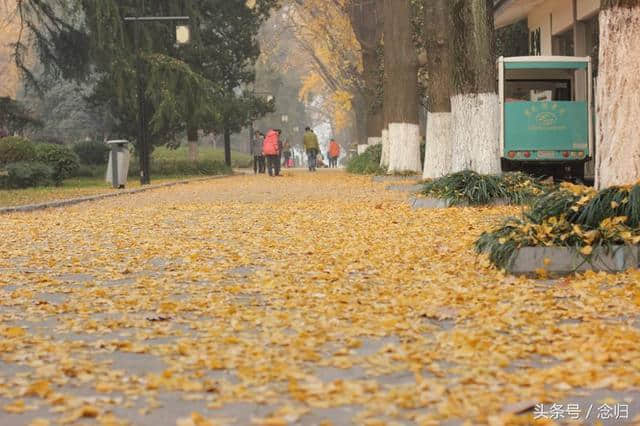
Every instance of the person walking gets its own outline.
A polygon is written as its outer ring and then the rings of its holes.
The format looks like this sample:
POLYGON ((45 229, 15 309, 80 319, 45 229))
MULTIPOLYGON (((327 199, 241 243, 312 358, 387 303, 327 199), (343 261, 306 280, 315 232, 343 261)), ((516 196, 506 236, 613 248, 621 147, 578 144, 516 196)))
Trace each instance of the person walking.
POLYGON ((253 157, 253 164, 254 174, 261 173, 265 173, 265 159, 263 153, 263 138, 261 132, 256 131, 252 140, 251 153, 253 157))
POLYGON ((287 168, 291 167, 290 163, 291 155, 291 147, 288 141, 286 139, 283 144, 283 148, 284 166, 287 168))
POLYGON ((282 166, 283 144, 282 130, 280 129, 276 129, 276 133, 278 134, 278 154, 276 176, 279 176, 281 171, 282 166))
POLYGON ((269 130, 266 135, 264 139, 263 146, 263 154, 266 156, 268 172, 269 176, 279 176, 279 146, 278 135, 277 131, 273 130, 269 130))
POLYGON ((340 154, 340 148, 339 144, 334 140, 336 139, 331 139, 329 146, 329 167, 333 168, 337 168, 337 164, 338 158, 340 154))
POLYGON ((310 127, 305 127, 305 133, 303 139, 304 148, 307 154, 309 171, 316 171, 316 157, 319 152, 319 145, 317 137, 310 127))

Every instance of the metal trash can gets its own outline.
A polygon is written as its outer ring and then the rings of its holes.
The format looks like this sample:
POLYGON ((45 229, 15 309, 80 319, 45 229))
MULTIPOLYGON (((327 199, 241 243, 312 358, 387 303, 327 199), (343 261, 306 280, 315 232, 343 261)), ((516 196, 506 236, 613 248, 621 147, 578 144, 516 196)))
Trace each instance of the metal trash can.
POLYGON ((126 140, 113 140, 107 142, 111 150, 106 175, 106 181, 112 184, 113 188, 124 188, 127 182, 130 158, 130 155, 128 147, 129 142, 126 140))

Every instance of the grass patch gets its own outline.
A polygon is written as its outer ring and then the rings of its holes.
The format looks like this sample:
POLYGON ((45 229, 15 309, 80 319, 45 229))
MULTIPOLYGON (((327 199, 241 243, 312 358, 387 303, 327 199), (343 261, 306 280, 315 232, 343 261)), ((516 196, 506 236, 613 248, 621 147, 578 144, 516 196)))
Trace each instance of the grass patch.
POLYGON ((384 168, 380 167, 380 163, 382 151, 382 145, 380 144, 368 147, 365 152, 352 158, 347 164, 346 171, 353 174, 370 175, 381 175, 387 173, 384 168))
MULTIPOLYGON (((77 177, 64 180, 61 186, 53 187, 42 187, 13 190, 0 190, 0 208, 42 203, 51 201, 69 199, 87 196, 98 195, 113 192, 117 192, 121 190, 112 189, 110 185, 105 182, 104 177, 99 178, 93 177, 77 177)), ((176 176, 164 176, 160 178, 152 179, 152 184, 158 184, 172 182, 201 176, 190 176, 178 175, 176 176)), ((141 187, 139 180, 130 178, 127 184, 127 190, 141 187)))
POLYGON ((502 226, 490 232, 484 233, 476 243, 476 250, 480 253, 487 253, 492 263, 501 268, 508 267, 514 253, 518 248, 533 246, 555 246, 572 247, 588 260, 596 248, 604 248, 607 252, 613 245, 633 245, 640 244, 640 183, 631 186, 613 187, 598 192, 588 187, 564 183, 556 190, 538 198, 528 211, 523 212, 522 217, 506 219, 502 226))
POLYGON ((507 200, 509 204, 518 205, 530 203, 536 197, 540 196, 548 189, 539 181, 523 173, 508 173, 501 175, 481 175, 469 170, 451 174, 425 183, 422 193, 427 196, 447 200, 450 205, 487 205, 502 199, 507 200))

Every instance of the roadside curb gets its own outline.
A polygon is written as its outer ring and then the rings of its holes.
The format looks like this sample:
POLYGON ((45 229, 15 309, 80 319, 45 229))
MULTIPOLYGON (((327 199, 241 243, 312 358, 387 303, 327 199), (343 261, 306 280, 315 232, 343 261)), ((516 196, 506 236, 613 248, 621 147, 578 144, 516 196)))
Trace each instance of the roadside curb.
POLYGON ((396 191, 405 192, 416 193, 422 191, 424 185, 416 184, 412 185, 408 184, 397 184, 393 185, 389 185, 384 189, 391 191, 396 191))
POLYGON ((396 182, 401 181, 411 181, 416 182, 421 181, 422 177, 418 175, 399 176, 391 175, 387 175, 383 176, 377 175, 372 177, 372 181, 378 183, 396 182))
POLYGON ((225 178, 235 176, 241 176, 245 173, 234 173, 230 175, 222 175, 210 176, 152 185, 145 187, 102 194, 62 200, 56 200, 42 203, 0 208, 0 215, 21 212, 30 212, 54 208, 64 207, 88 202, 97 201, 105 199, 135 194, 153 190, 181 185, 225 178))
POLYGON ((595 249, 591 258, 586 258, 579 254, 576 249, 556 246, 546 247, 523 247, 516 250, 513 254, 506 269, 510 273, 516 275, 534 275, 540 270, 544 270, 553 275, 566 275, 576 272, 583 272, 588 270, 610 272, 616 273, 638 268, 640 264, 640 246, 621 245, 619 246, 612 246, 610 250, 600 247, 595 249))
POLYGON ((472 206, 465 202, 453 205, 448 200, 439 198, 427 197, 426 198, 420 197, 414 197, 409 199, 409 205, 414 209, 432 209, 456 207, 487 207, 506 206, 511 205, 507 199, 497 199, 489 204, 483 205, 472 206))

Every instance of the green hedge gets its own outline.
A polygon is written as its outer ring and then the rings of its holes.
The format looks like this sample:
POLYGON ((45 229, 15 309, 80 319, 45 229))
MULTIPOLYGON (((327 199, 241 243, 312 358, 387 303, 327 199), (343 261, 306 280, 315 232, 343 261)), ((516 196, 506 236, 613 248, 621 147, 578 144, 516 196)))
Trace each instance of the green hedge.
POLYGON ((8 164, 0 170, 0 188, 5 189, 17 189, 41 186, 46 186, 51 185, 53 178, 53 169, 49 166, 40 162, 18 162, 8 164))
MULTIPOLYGON (((195 162, 188 160, 152 160, 151 165, 151 176, 180 176, 203 175, 216 175, 229 174, 233 171, 223 163, 219 161, 211 160, 202 160, 195 162)), ((130 165, 129 174, 130 177, 139 176, 140 172, 139 163, 134 156, 130 165)))
POLYGON ((36 147, 36 152, 37 160, 50 166, 53 170, 53 179, 56 184, 61 184, 64 179, 75 176, 78 170, 80 165, 78 157, 73 151, 64 145, 46 144, 38 144, 36 147))
POLYGON ((382 144, 377 144, 367 148, 365 152, 352 158, 348 163, 346 168, 347 172, 355 174, 383 174, 387 171, 380 167, 380 163, 382 151, 382 144))
POLYGON ((103 165, 107 164, 109 151, 110 151, 109 147, 104 143, 99 141, 82 141, 73 145, 73 149, 82 164, 89 165, 103 165))
POLYGON ((36 150, 34 144, 28 140, 18 137, 6 137, 0 139, 0 164, 8 164, 12 163, 34 161, 36 158, 36 150))

